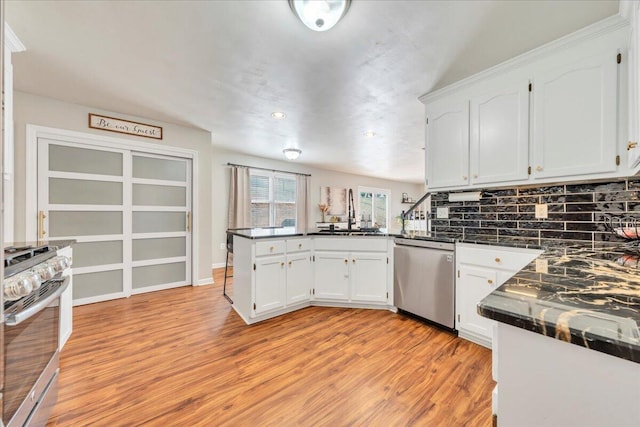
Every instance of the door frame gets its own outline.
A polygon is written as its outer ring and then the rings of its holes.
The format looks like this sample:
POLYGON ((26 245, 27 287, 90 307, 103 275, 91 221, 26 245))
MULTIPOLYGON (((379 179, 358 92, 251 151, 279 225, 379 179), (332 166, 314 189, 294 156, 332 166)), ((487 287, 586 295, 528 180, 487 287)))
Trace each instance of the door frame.
MULTIPOLYGON (((38 153, 38 138, 44 138, 77 143, 85 145, 91 145, 102 148, 121 149, 146 153, 178 157, 190 159, 192 163, 191 189, 192 195, 191 206, 192 220, 191 235, 191 278, 192 286, 200 286, 198 272, 198 233, 199 229, 198 198, 198 152, 190 149, 168 146, 159 146, 155 144, 114 137, 29 124, 26 124, 26 177, 25 236, 27 241, 37 241, 38 195, 37 191, 38 179, 38 167, 37 163, 38 153)), ((210 283, 210 279, 205 279, 205 283, 210 283)))

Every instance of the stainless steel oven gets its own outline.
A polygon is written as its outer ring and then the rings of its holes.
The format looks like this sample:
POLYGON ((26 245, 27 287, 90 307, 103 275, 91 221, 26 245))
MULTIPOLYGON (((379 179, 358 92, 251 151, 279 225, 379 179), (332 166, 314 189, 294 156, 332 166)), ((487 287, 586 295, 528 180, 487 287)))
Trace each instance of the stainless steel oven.
POLYGON ((4 308, 4 384, 2 410, 2 421, 6 427, 25 426, 44 426, 57 399, 60 310, 59 305, 60 296, 68 286, 69 278, 63 277, 61 272, 70 264, 66 257, 56 257, 55 249, 47 247, 21 247, 5 253, 4 308))

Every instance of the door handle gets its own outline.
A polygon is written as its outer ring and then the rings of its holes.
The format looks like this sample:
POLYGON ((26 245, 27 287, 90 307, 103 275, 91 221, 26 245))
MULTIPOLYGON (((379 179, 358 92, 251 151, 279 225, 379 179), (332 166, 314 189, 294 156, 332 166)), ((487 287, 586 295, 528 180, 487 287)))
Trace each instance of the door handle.
POLYGON ((38 214, 38 235, 39 239, 43 239, 44 238, 46 234, 46 229, 45 231, 44 224, 45 218, 47 218, 47 216, 44 211, 40 210, 38 214))

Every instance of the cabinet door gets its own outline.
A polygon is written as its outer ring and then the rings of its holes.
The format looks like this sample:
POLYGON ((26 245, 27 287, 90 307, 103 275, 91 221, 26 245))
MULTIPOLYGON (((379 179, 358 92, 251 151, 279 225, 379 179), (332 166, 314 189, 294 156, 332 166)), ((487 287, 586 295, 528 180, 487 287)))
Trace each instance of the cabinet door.
POLYGON ((628 52, 629 68, 629 74, 628 109, 629 109, 628 120, 629 141, 627 147, 627 155, 628 167, 631 169, 636 167, 640 162, 640 148, 638 145, 640 138, 640 39, 640 2, 635 2, 631 7, 630 13, 631 29, 629 48, 628 52))
POLYGON ((351 283, 351 299, 355 301, 374 302, 382 302, 386 303, 388 298, 387 269, 388 267, 387 262, 388 258, 386 253, 351 253, 350 275, 351 283))
POLYGON ((542 178, 592 174, 616 171, 617 135, 617 50, 609 50, 601 54, 589 57, 580 61, 536 75, 533 84, 533 178, 542 178))
POLYGON ((495 270, 477 267, 473 267, 462 265, 459 268, 460 276, 456 283, 456 307, 458 315, 457 329, 463 331, 468 331, 485 338, 491 342, 492 337, 494 321, 480 316, 477 312, 477 304, 497 287, 497 274, 495 270))
POLYGON ((470 105, 470 167, 472 184, 478 184, 524 180, 528 178, 529 96, 528 81, 524 81, 519 84, 472 99, 470 105))
POLYGON ((262 257, 256 258, 254 297, 254 314, 260 314, 272 310, 284 307, 285 303, 285 256, 275 256, 273 257, 262 257))
POLYGON ((287 268, 286 291, 287 297, 286 301, 287 305, 293 304, 310 300, 310 291, 313 285, 313 272, 310 252, 302 252, 287 256, 287 268))
POLYGON ((314 299, 325 299, 346 301, 349 297, 349 253, 345 252, 329 252, 315 251, 315 288, 314 299))
POLYGON ((469 104, 467 100, 456 102, 437 102, 426 107, 427 117, 425 153, 427 186, 429 189, 455 187, 468 185, 469 155, 469 104))

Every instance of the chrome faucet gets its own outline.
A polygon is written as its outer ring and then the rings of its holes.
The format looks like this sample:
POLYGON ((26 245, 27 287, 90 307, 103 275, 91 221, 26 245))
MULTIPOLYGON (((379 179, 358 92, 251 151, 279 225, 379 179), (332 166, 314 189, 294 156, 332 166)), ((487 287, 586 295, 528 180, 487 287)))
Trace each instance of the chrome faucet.
POLYGON ((347 228, 350 232, 352 229, 352 222, 355 221, 355 211, 354 207, 353 190, 350 188, 348 191, 348 221, 347 228))

